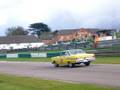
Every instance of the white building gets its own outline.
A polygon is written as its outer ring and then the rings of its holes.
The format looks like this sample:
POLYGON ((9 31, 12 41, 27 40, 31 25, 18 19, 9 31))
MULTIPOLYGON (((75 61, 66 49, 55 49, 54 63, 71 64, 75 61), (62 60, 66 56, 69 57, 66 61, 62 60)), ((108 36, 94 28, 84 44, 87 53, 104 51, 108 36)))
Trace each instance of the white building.
POLYGON ((40 39, 34 36, 30 35, 22 35, 24 36, 21 35, 19 36, 14 36, 4 37, 0 37, 0 50, 9 50, 13 49, 11 50, 16 49, 31 48, 36 48, 40 47, 44 45, 43 41, 42 43, 40 39))

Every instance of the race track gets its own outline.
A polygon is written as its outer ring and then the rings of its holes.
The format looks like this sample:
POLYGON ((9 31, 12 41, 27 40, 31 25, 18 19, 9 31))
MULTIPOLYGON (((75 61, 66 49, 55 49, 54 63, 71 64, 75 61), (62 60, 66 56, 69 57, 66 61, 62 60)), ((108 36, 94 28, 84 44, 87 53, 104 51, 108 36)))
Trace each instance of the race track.
POLYGON ((44 62, 11 62, 3 61, 1 62, 0 63, 0 73, 5 73, 14 75, 35 77, 39 77, 43 79, 57 80, 61 80, 73 82, 84 83, 89 83, 112 86, 119 86, 120 88, 120 65, 104 64, 90 64, 92 65, 87 67, 81 66, 79 66, 75 68, 61 67, 55 68, 51 63, 47 62, 46 63, 44 62))

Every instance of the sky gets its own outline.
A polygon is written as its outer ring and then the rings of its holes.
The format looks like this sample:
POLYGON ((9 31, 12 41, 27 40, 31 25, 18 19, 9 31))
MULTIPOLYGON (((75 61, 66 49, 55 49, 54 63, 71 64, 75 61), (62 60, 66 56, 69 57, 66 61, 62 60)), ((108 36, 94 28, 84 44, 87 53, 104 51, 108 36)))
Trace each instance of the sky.
POLYGON ((7 28, 15 26, 23 26, 24 28, 28 28, 30 24, 38 22, 42 22, 48 25, 53 31, 56 30, 64 29, 79 28, 93 28, 112 29, 119 29, 120 27, 120 0, 0 0, 0 36, 4 36, 7 28))

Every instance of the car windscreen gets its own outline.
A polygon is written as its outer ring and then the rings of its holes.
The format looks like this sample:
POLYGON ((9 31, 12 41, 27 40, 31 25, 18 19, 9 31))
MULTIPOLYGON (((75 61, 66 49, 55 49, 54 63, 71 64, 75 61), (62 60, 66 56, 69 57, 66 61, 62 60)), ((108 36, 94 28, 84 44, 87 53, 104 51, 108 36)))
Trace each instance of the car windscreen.
POLYGON ((65 54, 65 52, 63 50, 61 53, 60 51, 60 56, 64 56, 65 54))
POLYGON ((73 54, 78 54, 85 53, 85 51, 81 50, 70 50, 70 54, 75 55, 73 54))

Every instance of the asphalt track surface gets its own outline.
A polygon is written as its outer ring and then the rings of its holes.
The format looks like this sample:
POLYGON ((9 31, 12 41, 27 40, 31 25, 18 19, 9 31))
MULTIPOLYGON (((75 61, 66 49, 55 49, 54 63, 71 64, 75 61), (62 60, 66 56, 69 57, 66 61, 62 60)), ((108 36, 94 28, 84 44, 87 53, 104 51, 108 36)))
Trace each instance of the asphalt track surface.
POLYGON ((115 86, 120 87, 120 64, 116 65, 108 64, 91 64, 90 66, 86 67, 82 65, 74 68, 62 67, 55 68, 51 63, 47 62, 12 62, 2 61, 4 62, 0 62, 0 73, 5 73, 15 75, 23 76, 38 77, 44 79, 57 80, 61 80, 69 82, 86 83, 98 84, 102 85, 115 86))

